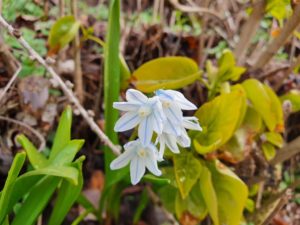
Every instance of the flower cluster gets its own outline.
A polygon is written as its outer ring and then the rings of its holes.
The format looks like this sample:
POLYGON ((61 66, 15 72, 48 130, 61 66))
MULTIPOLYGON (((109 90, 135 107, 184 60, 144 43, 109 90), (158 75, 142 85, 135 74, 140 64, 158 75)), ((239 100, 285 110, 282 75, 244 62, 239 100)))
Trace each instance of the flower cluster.
POLYGON ((155 96, 149 98, 137 90, 129 89, 126 93, 127 102, 115 102, 113 107, 126 113, 116 122, 114 130, 120 132, 132 129, 138 126, 138 139, 127 143, 124 147, 125 151, 110 164, 111 169, 119 169, 126 166, 130 163, 130 172, 132 184, 137 184, 144 174, 146 168, 155 175, 159 176, 161 173, 156 163, 163 160, 164 151, 167 146, 173 153, 179 153, 179 149, 178 145, 182 147, 190 147, 191 141, 187 133, 186 129, 198 130, 202 130, 196 117, 184 117, 182 110, 194 110, 198 108, 185 98, 182 93, 172 90, 159 90, 155 92, 155 96), (156 141, 153 144, 152 140, 154 131, 157 135, 156 141), (159 144, 159 152, 155 145, 159 144))

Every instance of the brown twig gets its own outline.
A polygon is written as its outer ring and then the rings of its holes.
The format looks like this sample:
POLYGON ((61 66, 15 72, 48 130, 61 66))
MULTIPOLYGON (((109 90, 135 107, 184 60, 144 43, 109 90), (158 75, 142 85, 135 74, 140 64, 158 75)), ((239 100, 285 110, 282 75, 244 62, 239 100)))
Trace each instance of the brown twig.
MULTIPOLYGON (((74 74, 75 92, 80 102, 82 103, 84 99, 83 88, 82 70, 81 67, 81 61, 80 44, 80 40, 79 33, 77 32, 74 39, 73 44, 74 55, 75 69, 74 74)), ((71 0, 71 10, 73 15, 76 20, 78 19, 77 12, 77 0, 71 0)))
POLYGON ((172 225, 179 225, 179 224, 172 214, 165 209, 162 205, 160 198, 154 193, 150 186, 146 186, 146 189, 148 193, 149 197, 153 203, 154 204, 160 207, 162 211, 165 215, 166 217, 172 225))
POLYGON ((237 60, 238 60, 238 64, 244 64, 244 63, 246 52, 250 45, 253 37, 255 35, 260 23, 260 22, 264 15, 265 10, 266 0, 256 0, 254 3, 253 7, 253 11, 249 18, 243 27, 242 26, 241 35, 239 41, 236 46, 234 50, 234 54, 237 60))
POLYGON ((38 138, 40 142, 39 150, 43 150, 45 147, 45 143, 46 143, 44 138, 39 132, 35 130, 30 126, 23 122, 10 118, 4 117, 5 116, 0 116, 0 120, 3 120, 8 122, 13 123, 22 127, 23 127, 28 130, 38 138))
POLYGON ((254 71, 263 67, 268 63, 277 52, 279 49, 286 41, 292 34, 295 29, 297 28, 300 23, 300 4, 298 4, 295 8, 292 16, 290 17, 281 31, 278 37, 275 38, 260 55, 254 63, 253 69, 252 70, 254 71))
POLYGON ((77 108, 82 116, 86 121, 89 125, 92 130, 94 131, 104 144, 111 148, 114 154, 119 155, 120 153, 120 147, 113 144, 112 142, 99 127, 93 119, 84 108, 80 103, 78 99, 74 96, 74 94, 71 89, 69 89, 62 79, 60 77, 48 63, 34 50, 22 36, 20 32, 12 27, 11 25, 7 23, 5 19, 0 14, 0 25, 2 25, 7 31, 11 36, 15 37, 20 44, 27 50, 30 56, 38 61, 48 72, 57 82, 60 86, 61 88, 69 99, 77 108))
POLYGON ((270 163, 271 165, 275 165, 289 159, 298 153, 300 153, 300 137, 299 137, 294 140, 286 145, 279 151, 278 152, 274 158, 270 163))
POLYGON ((2 99, 12 85, 18 76, 18 75, 20 72, 22 68, 20 65, 19 67, 9 81, 6 85, 3 90, 0 94, 0 103, 2 99))

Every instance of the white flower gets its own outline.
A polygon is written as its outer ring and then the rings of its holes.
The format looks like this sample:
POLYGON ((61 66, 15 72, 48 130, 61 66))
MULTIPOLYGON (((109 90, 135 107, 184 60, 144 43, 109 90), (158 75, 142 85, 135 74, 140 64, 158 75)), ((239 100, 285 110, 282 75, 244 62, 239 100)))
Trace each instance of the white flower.
POLYGON ((182 131, 183 115, 182 110, 194 110, 198 108, 192 103, 185 98, 182 93, 172 90, 161 90, 161 89, 156 91, 156 94, 159 98, 162 104, 163 111, 166 117, 163 130, 166 133, 175 135, 176 137, 181 135, 182 131))
POLYGON ((129 130, 139 125, 138 130, 138 135, 143 145, 146 146, 150 144, 153 132, 154 131, 158 134, 162 133, 163 126, 163 122, 165 118, 162 108, 161 102, 160 102, 158 97, 149 98, 137 90, 129 89, 126 93, 126 98, 128 102, 114 102, 113 107, 119 110, 127 112, 117 121, 115 125, 114 130, 118 132, 129 130))
POLYGON ((131 183, 134 185, 140 181, 144 174, 146 168, 156 176, 160 176, 162 172, 158 169, 157 162, 157 156, 158 152, 156 147, 151 143, 145 147, 138 138, 137 140, 127 143, 124 147, 125 151, 119 156, 109 165, 112 170, 119 169, 124 167, 130 163, 130 169, 131 183))
POLYGON ((179 149, 178 145, 185 148, 190 147, 191 143, 191 141, 185 129, 188 129, 202 131, 202 129, 200 126, 196 117, 183 117, 181 127, 181 133, 178 137, 172 134, 167 133, 163 131, 161 135, 158 136, 156 142, 159 142, 160 146, 158 160, 162 162, 165 149, 166 145, 173 153, 177 154, 180 152, 179 149))

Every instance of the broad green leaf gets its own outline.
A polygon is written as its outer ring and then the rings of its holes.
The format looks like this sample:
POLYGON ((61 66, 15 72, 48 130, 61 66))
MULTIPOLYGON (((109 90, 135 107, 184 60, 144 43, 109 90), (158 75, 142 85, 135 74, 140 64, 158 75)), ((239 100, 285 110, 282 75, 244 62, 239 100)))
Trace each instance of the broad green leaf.
POLYGON ((161 202, 162 200, 163 205, 169 212, 174 213, 175 213, 175 201, 174 196, 176 196, 178 192, 179 195, 178 189, 171 185, 166 185, 164 186, 158 190, 158 192, 161 202))
MULTIPOLYGON (((118 119, 119 115, 118 111, 112 108, 114 102, 119 101, 120 85, 120 76, 121 72, 119 54, 120 32, 120 0, 110 0, 108 26, 106 38, 105 42, 106 44, 104 50, 104 99, 105 109, 104 113, 105 121, 105 132, 110 140, 115 144, 118 144, 118 136, 114 129, 115 124, 118 119)), ((105 169, 106 179, 103 193, 107 193, 106 195, 102 195, 101 201, 99 206, 101 213, 104 208, 104 203, 107 203, 107 209, 110 208, 108 204, 113 204, 108 200, 109 192, 113 192, 113 185, 117 183, 125 177, 126 178, 129 171, 128 167, 118 170, 112 171, 109 166, 112 161, 116 156, 114 155, 107 145, 104 149, 105 151, 104 157, 105 161, 105 169)))
POLYGON ((50 154, 49 160, 52 161, 57 155, 65 146, 71 139, 71 135, 72 115, 72 110, 70 106, 67 106, 65 110, 63 112, 60 118, 58 126, 53 143, 50 154))
POLYGON ((282 103, 287 100, 289 100, 291 102, 292 106, 292 112, 300 111, 300 91, 296 90, 293 90, 288 93, 280 97, 280 99, 282 103))
MULTIPOLYGON (((208 211, 204 200, 203 195, 199 190, 199 186, 195 185, 188 196, 184 199, 183 199, 181 195, 178 191, 175 198, 175 209, 177 218, 180 219, 185 212, 188 212, 198 219, 199 221, 203 220, 206 216, 208 211)), ((173 198, 174 200, 174 195, 173 198)))
POLYGON ((283 142, 284 142, 283 138, 279 133, 273 132, 266 132, 268 133, 264 133, 264 135, 266 139, 266 141, 267 141, 272 144, 279 148, 281 148, 283 146, 283 142))
POLYGON ((259 133, 262 129, 262 118, 258 112, 251 106, 248 106, 247 109, 242 125, 242 127, 243 127, 250 132, 255 134, 259 133))
POLYGON ((158 177, 151 174, 147 174, 143 176, 142 181, 146 181, 157 185, 163 185, 170 184, 171 180, 170 182, 170 179, 158 177))
POLYGON ((199 184, 202 195, 205 203, 208 210, 208 212, 214 223, 214 225, 219 225, 218 208, 218 201, 216 193, 214 188, 213 185, 210 171, 205 167, 203 167, 202 170, 201 175, 199 180, 199 184))
POLYGON ((34 186, 23 203, 15 216, 15 217, 11 224, 14 225, 32 225, 37 219, 40 214, 49 202, 49 201, 61 179, 57 177, 47 176, 41 181, 36 185, 34 186))
POLYGON ((214 186, 218 201, 218 212, 219 220, 221 224, 232 225, 239 225, 242 219, 244 206, 245 207, 248 195, 248 190, 246 185, 229 169, 218 161, 211 163, 207 163, 207 164, 212 176, 213 186, 214 186))
POLYGON ((275 156, 276 155, 276 151, 275 147, 271 144, 267 142, 265 143, 263 143, 262 146, 262 150, 266 159, 269 161, 272 160, 275 156))
POLYGON ((78 178, 78 183, 79 184, 75 185, 67 180, 63 180, 61 185, 58 191, 58 194, 55 203, 55 205, 51 214, 48 225, 61 225, 65 217, 68 213, 70 209, 77 199, 81 191, 83 184, 82 166, 82 162, 80 162, 75 164, 76 167, 79 173, 78 178))
POLYGON ((7 211, 8 213, 12 212, 13 208, 17 202, 29 192, 44 176, 45 175, 39 175, 41 176, 19 177, 16 179, 14 187, 13 187, 11 196, 9 202, 8 211, 7 211))
POLYGON ((174 162, 174 170, 177 183, 179 189, 183 200, 184 199, 188 196, 188 195, 192 188, 195 184, 200 176, 202 170, 202 166, 198 159, 193 155, 193 153, 187 151, 183 151, 179 154, 175 154, 173 158, 174 162))
POLYGON ((41 175, 47 175, 59 177, 68 179, 71 182, 75 185, 79 184, 78 183, 78 171, 76 168, 69 166, 57 166, 53 165, 55 166, 50 166, 43 168, 38 169, 31 171, 28 172, 22 175, 21 177, 27 177, 41 175))
POLYGON ((193 143, 194 147, 199 154, 204 154, 216 150, 224 144, 230 139, 237 128, 244 115, 245 104, 246 100, 244 91, 239 88, 230 93, 221 95, 217 97, 213 100, 201 106, 195 115, 198 118, 203 130, 202 132, 193 132, 193 138, 194 136, 193 143))
POLYGON ((262 117, 266 125, 270 131, 283 131, 284 127, 283 114, 280 101, 276 95, 270 87, 261 83, 257 80, 253 79, 248 79, 242 84, 247 94, 247 96, 251 102, 254 108, 262 117))
POLYGON ((41 168, 46 166, 48 162, 44 155, 38 151, 32 143, 23 135, 18 135, 17 138, 17 140, 22 146, 25 150, 32 166, 36 169, 41 168))
POLYGON ((50 165, 55 166, 60 166, 65 165, 70 163, 74 160, 75 156, 79 150, 80 150, 84 143, 84 140, 71 140, 70 142, 66 144, 56 156, 53 160, 50 160, 50 165))
POLYGON ((196 63, 191 59, 184 57, 165 57, 161 58, 155 59, 144 64, 135 71, 134 71, 132 76, 133 82, 138 90, 148 93, 152 92, 158 89, 178 89, 186 86, 192 83, 196 80, 200 78, 201 73, 196 63))
POLYGON ((8 212, 7 212, 11 195, 13 194, 13 190, 15 183, 16 180, 20 172, 25 161, 26 155, 24 152, 23 153, 19 153, 15 156, 14 160, 10 169, 4 186, 1 193, 0 202, 0 224, 2 224, 7 215, 8 212))
POLYGON ((48 43, 50 48, 53 49, 61 49, 74 39, 80 27, 80 22, 75 20, 74 16, 64 16, 59 19, 55 22, 51 28, 48 39, 48 43))

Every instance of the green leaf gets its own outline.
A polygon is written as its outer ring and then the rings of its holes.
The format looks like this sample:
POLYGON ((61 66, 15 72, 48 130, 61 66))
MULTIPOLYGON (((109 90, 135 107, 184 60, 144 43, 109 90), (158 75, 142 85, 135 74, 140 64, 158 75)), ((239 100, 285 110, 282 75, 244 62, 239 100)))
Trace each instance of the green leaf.
POLYGON ((176 196, 178 192, 179 195, 178 189, 171 185, 166 185, 164 186, 158 190, 158 192, 161 202, 162 200, 163 205, 169 212, 174 213, 175 213, 175 203, 174 196, 176 196))
POLYGON ((279 133, 273 132, 266 132, 268 133, 264 133, 264 135, 266 139, 266 141, 267 141, 272 144, 279 148, 281 148, 283 146, 283 142, 284 142, 283 138, 279 133))
POLYGON ((218 161, 213 162, 215 163, 206 163, 212 175, 213 186, 214 186, 218 201, 218 210, 219 220, 221 224, 232 225, 239 225, 242 219, 244 206, 245 207, 248 195, 248 190, 246 185, 229 169, 218 161))
POLYGON ((275 156, 276 155, 276 151, 275 147, 271 144, 267 142, 262 144, 262 149, 265 157, 268 161, 272 160, 275 156))
POLYGON ((26 155, 25 153, 18 153, 15 157, 11 167, 8 174, 5 184, 1 193, 0 202, 0 224, 2 224, 7 215, 7 212, 9 203, 11 196, 13 193, 13 187, 14 189, 15 182, 20 172, 25 161, 26 155))
POLYGON ((50 165, 55 166, 59 166, 66 165, 70 163, 74 160, 75 156, 77 153, 82 147, 84 143, 84 140, 72 140, 67 144, 65 145, 63 149, 61 149, 60 153, 59 151, 55 158, 52 159, 54 160, 50 160, 50 165))
POLYGON ((202 132, 194 132, 192 136, 194 137, 193 141, 193 145, 196 151, 202 154, 214 151, 224 144, 230 139, 237 128, 239 124, 242 120, 244 116, 244 112, 246 99, 244 91, 242 89, 238 89, 227 94, 223 94, 217 97, 213 100, 201 106, 195 115, 198 118, 203 130, 202 132))
POLYGON ((262 129, 262 118, 260 115, 253 107, 249 106, 248 105, 246 112, 242 125, 242 127, 243 127, 250 132, 255 134, 259 133, 262 129))
POLYGON ((46 206, 48 203, 55 190, 61 179, 57 177, 48 176, 43 179, 43 180, 33 187, 24 202, 21 206, 13 221, 12 220, 12 225, 32 225, 37 219, 40 214, 46 206))
POLYGON ((22 175, 21 177, 25 177, 41 175, 48 175, 52 176, 61 177, 67 179, 75 185, 79 184, 78 183, 78 171, 76 168, 69 166, 59 166, 53 165, 55 166, 50 166, 43 168, 38 169, 31 171, 28 172, 22 175))
POLYGON ((171 180, 170 182, 170 179, 165 178, 157 177, 151 174, 147 174, 143 176, 142 181, 144 181, 152 183, 158 185, 163 185, 170 184, 171 180))
POLYGON ((135 71, 133 73, 133 82, 138 90, 149 93, 161 88, 166 89, 178 89, 186 86, 192 83, 196 80, 200 78, 201 73, 196 63, 191 59, 184 57, 163 57, 156 59, 152 60, 144 64, 135 71))
POLYGON ((80 22, 75 20, 74 16, 65 16, 60 18, 55 22, 51 28, 48 39, 48 43, 50 48, 53 49, 61 49, 74 39, 80 27, 80 22))
POLYGON ((208 212, 214 223, 214 225, 219 225, 218 210, 218 201, 216 193, 214 188, 213 185, 210 171, 205 167, 203 167, 202 170, 199 182, 200 189, 205 203, 207 207, 208 211, 208 212))
POLYGON ((70 209, 77 199, 80 193, 83 186, 82 164, 82 160, 81 162, 75 164, 77 169, 79 173, 78 178, 78 183, 79 184, 75 185, 67 180, 63 180, 61 185, 58 191, 58 194, 55 203, 55 205, 51 214, 50 219, 48 225, 61 225, 65 217, 68 213, 70 209))
POLYGON ((35 169, 42 168, 46 166, 48 162, 44 155, 40 153, 30 141, 23 135, 18 135, 17 138, 17 140, 22 146, 25 150, 31 164, 35 169))
POLYGON ((202 194, 197 187, 199 185, 195 185, 191 191, 187 198, 183 199, 180 193, 178 191, 175 200, 175 209, 177 218, 179 219, 182 217, 183 213, 188 212, 197 218, 197 219, 202 220, 206 217, 207 213, 207 208, 202 194))
POLYGON ((246 202, 245 208, 251 213, 253 213, 255 210, 255 203, 252 199, 248 198, 246 202))
POLYGON ((291 91, 284 95, 280 97, 281 102, 283 103, 284 101, 289 100, 291 102, 292 106, 292 112, 300 111, 300 91, 296 90, 291 90, 291 91))
POLYGON ((242 84, 247 94, 247 96, 251 102, 254 108, 262 117, 267 127, 271 131, 283 131, 284 126, 283 115, 281 104, 278 98, 271 88, 261 83, 257 80, 253 79, 248 79, 242 84))
POLYGON ((59 124, 57 129, 51 150, 49 160, 52 161, 63 148, 70 142, 71 138, 71 134, 72 116, 72 110, 70 106, 67 106, 60 118, 59 124))
POLYGON ((149 201, 148 193, 145 188, 141 195, 139 204, 134 215, 133 222, 133 224, 137 224, 137 223, 140 219, 142 215, 143 212, 147 206, 149 201))
POLYGON ((179 154, 175 154, 173 158, 174 162, 174 170, 177 183, 179 189, 183 200, 184 199, 188 196, 188 195, 192 188, 195 184, 200 176, 202 170, 202 166, 201 164, 195 156, 190 152, 186 151, 183 151, 179 154))

